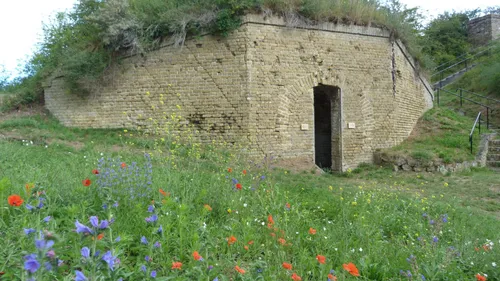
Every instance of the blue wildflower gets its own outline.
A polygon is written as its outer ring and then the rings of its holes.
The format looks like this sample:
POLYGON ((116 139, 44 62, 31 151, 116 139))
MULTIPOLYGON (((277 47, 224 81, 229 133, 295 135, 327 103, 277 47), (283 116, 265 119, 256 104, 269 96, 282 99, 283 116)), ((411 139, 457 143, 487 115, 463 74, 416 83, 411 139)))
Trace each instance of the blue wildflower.
POLYGON ((82 257, 83 257, 87 259, 90 257, 90 249, 88 247, 84 247, 81 249, 81 253, 82 257))
POLYGON ((93 227, 97 228, 99 225, 99 221, 97 216, 91 216, 90 218, 90 222, 93 227))
POLYGON ((145 236, 142 236, 141 239, 141 243, 147 245, 148 243, 148 242, 145 236))
POLYGON ((30 211, 31 211, 35 208, 31 205, 29 204, 25 204, 27 205, 25 206, 27 210, 28 209, 30 211))
POLYGON ((163 232, 163 229, 161 224, 157 232, 160 234, 163 232))
POLYGON ((49 262, 45 262, 45 264, 44 264, 47 271, 51 271, 52 269, 52 264, 49 262))
POLYGON ((102 207, 104 210, 107 210, 108 206, 107 204, 103 204, 102 207))
POLYGON ((145 274, 147 271, 147 269, 145 265, 141 265, 140 270, 141 268, 141 272, 142 270, 145 274))
POLYGON ((152 213, 154 210, 154 206, 153 205, 149 205, 148 208, 148 212, 152 213))
POLYGON ((431 219, 429 222, 432 226, 433 225, 435 224, 435 221, 431 219))
POLYGON ((212 281, 219 281, 218 277, 217 277, 212 281))
POLYGON ((28 272, 33 273, 37 271, 40 267, 40 263, 37 261, 36 256, 35 254, 31 254, 24 257, 25 261, 24 266, 25 270, 30 271, 28 272))
POLYGON ((446 214, 445 213, 442 217, 442 219, 443 223, 447 223, 448 221, 448 215, 446 214))
POLYGON ((439 241, 438 237, 434 236, 433 238, 433 242, 436 243, 439 241))
POLYGON ((422 280, 423 281, 427 280, 426 279, 424 275, 422 273, 420 276, 422 280))
POLYGON ((152 271, 151 273, 151 277, 154 278, 156 278, 157 274, 157 272, 156 271, 152 271))
POLYGON ((113 207, 118 207, 119 205, 120 204, 116 201, 113 205, 113 207))
POLYGON ((121 237, 119 235, 115 240, 115 242, 120 242, 121 241, 121 237))
POLYGON ((31 228, 26 229, 25 227, 24 231, 25 235, 28 235, 32 233, 36 232, 36 230, 32 228, 31 228))
POLYGON ((160 248, 161 246, 160 242, 156 241, 158 242, 155 242, 154 247, 156 248, 160 248))
POLYGON ((78 222, 78 219, 75 223, 76 228, 76 232, 79 233, 87 233, 91 234, 93 233, 92 229, 91 229, 88 227, 78 222))
POLYGON ((234 178, 232 178, 232 182, 233 184, 237 184, 238 182, 238 180, 234 178))
POLYGON ((75 270, 76 278, 75 276, 75 281, 86 281, 87 279, 84 274, 80 271, 79 270, 75 270))
POLYGON ((51 220, 51 216, 48 216, 44 218, 43 221, 47 223, 51 220))
POLYGON ((39 240, 35 240, 35 245, 37 249, 42 250, 50 249, 54 244, 54 241, 51 240, 47 241, 43 240, 45 239, 41 239, 39 240))
POLYGON ((149 256, 145 256, 145 260, 148 262, 152 260, 151 259, 149 256))
POLYGON ((109 222, 107 220, 103 220, 103 222, 102 220, 99 226, 100 229, 105 229, 109 226, 109 222))
POLYGON ((114 270, 114 266, 116 258, 112 254, 110 250, 103 255, 102 260, 104 260, 108 265, 109 269, 114 270))

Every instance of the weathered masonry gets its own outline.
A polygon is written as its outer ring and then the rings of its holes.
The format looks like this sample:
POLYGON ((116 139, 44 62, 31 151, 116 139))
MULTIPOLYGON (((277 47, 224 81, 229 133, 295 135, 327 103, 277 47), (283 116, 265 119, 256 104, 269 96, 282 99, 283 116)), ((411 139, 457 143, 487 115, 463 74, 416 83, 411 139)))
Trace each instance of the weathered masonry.
POLYGON ((476 45, 483 45, 488 43, 493 40, 500 39, 500 15, 496 14, 492 14, 474 19, 468 22, 468 26, 469 40, 476 45))
POLYGON ((344 171, 361 163, 373 161, 373 152, 377 149, 395 146, 407 138, 421 115, 432 106, 433 94, 425 79, 420 76, 416 64, 400 42, 391 40, 388 32, 378 28, 338 25, 326 23, 317 26, 287 27, 281 19, 250 15, 245 18, 241 27, 226 38, 208 35, 186 41, 182 48, 165 46, 144 56, 134 56, 125 59, 121 66, 110 71, 108 82, 90 87, 92 93, 86 98, 65 94, 62 78, 50 79, 45 90, 46 107, 66 126, 101 128, 133 128, 152 115, 159 116, 176 112, 179 105, 184 122, 197 128, 199 140, 206 141, 222 136, 228 143, 244 143, 252 155, 273 155, 277 157, 344 171), (165 102, 158 102, 161 96, 165 102))

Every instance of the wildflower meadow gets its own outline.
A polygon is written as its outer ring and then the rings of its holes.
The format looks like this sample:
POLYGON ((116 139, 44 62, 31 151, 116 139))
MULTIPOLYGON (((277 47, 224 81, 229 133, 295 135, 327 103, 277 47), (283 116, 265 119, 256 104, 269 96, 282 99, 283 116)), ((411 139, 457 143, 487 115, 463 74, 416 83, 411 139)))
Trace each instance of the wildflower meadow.
MULTIPOLYGON (((158 152, 161 141, 151 146, 139 145, 139 140, 128 139, 122 148, 111 150, 103 139, 83 139, 90 131, 75 139, 86 143, 81 149, 55 143, 49 144, 35 140, 0 140, 0 236, 0 280, 325 280, 500 280, 500 227, 498 218, 446 195, 439 196, 427 195, 426 189, 436 188, 445 194, 455 186, 438 178, 430 183, 419 175, 410 175, 418 184, 418 193, 408 189, 409 183, 383 170, 385 179, 361 178, 352 171, 342 175, 295 173, 275 167, 272 159, 248 159, 223 146, 170 144, 168 157, 158 152)), ((68 129, 58 129, 61 135, 70 135, 68 129)))

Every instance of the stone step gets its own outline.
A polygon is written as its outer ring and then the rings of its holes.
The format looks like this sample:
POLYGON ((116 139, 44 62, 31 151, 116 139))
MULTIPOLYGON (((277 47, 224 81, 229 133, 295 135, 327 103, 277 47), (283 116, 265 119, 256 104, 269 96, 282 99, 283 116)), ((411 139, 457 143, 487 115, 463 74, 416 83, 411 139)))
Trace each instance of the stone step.
POLYGON ((487 166, 492 167, 500 167, 500 161, 487 161, 487 166))
POLYGON ((489 145, 487 146, 492 147, 500 147, 500 140, 494 139, 496 140, 491 140, 489 141, 489 145))
POLYGON ((490 146, 488 148, 488 153, 494 153, 492 154, 499 153, 500 153, 500 147, 496 147, 490 146))
POLYGON ((500 161, 500 153, 498 154, 488 153, 487 156, 487 160, 490 161, 500 161))

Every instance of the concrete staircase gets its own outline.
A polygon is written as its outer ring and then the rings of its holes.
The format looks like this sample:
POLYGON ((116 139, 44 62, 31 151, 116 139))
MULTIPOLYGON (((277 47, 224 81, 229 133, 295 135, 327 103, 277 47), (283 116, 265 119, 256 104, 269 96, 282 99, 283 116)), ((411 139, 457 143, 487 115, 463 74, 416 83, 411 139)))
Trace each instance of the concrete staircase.
POLYGON ((487 162, 487 166, 494 168, 500 168, 500 139, 497 138, 489 141, 488 147, 487 162))
POLYGON ((449 84, 453 83, 455 81, 465 74, 466 72, 470 70, 476 66, 476 64, 472 64, 474 65, 469 66, 458 71, 446 77, 441 80, 434 83, 433 84, 433 89, 436 90, 439 88, 442 88, 449 84))

